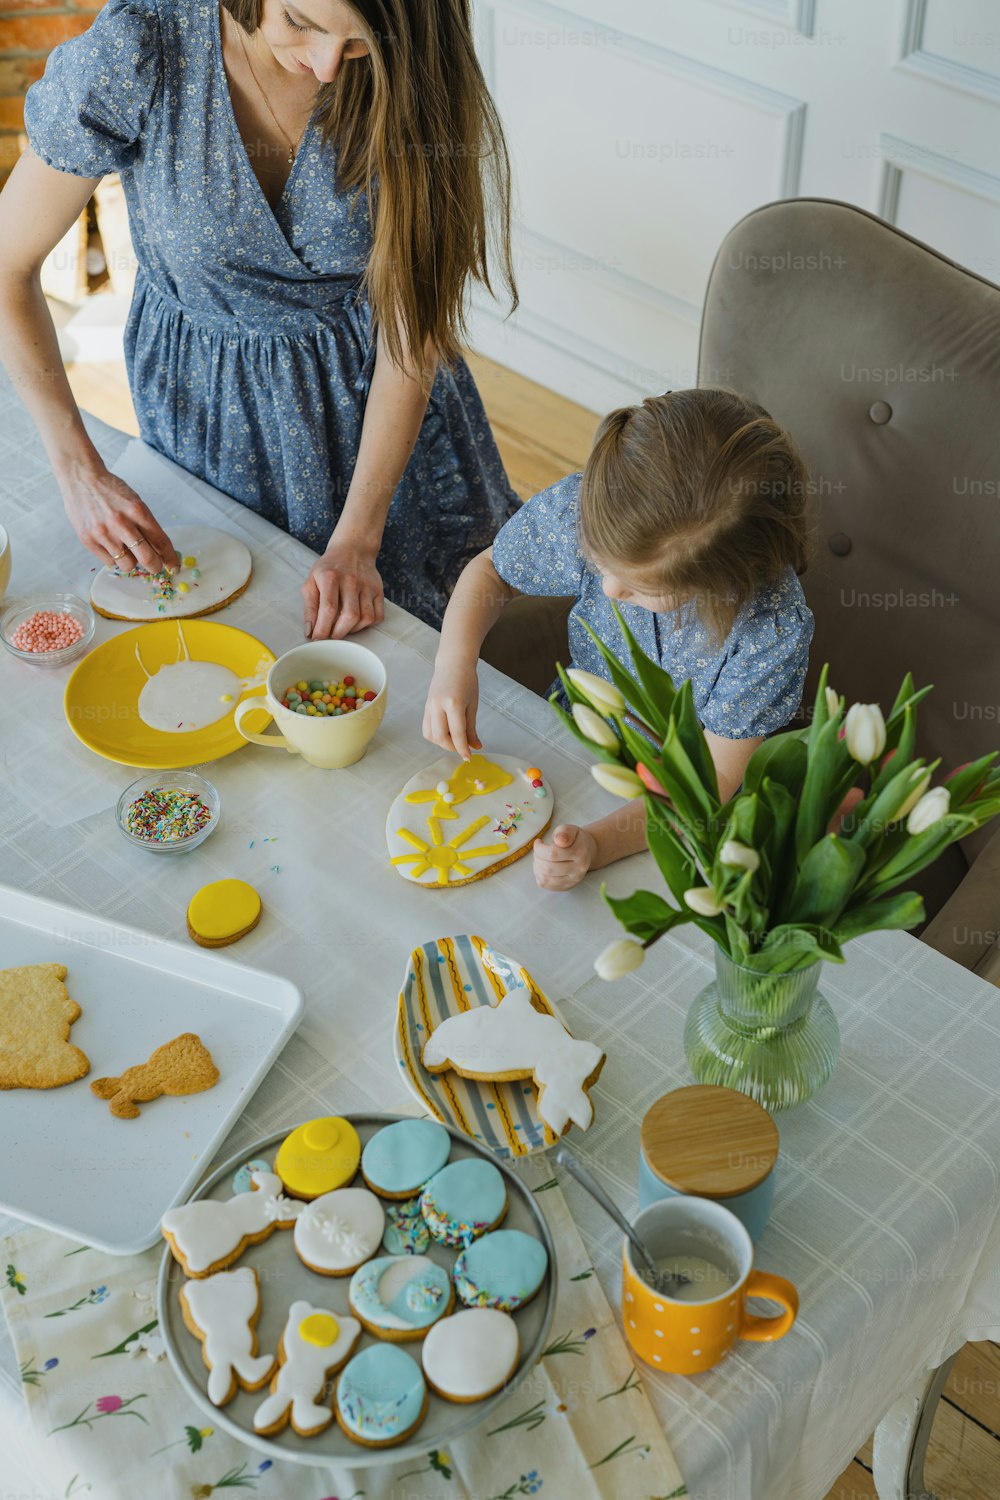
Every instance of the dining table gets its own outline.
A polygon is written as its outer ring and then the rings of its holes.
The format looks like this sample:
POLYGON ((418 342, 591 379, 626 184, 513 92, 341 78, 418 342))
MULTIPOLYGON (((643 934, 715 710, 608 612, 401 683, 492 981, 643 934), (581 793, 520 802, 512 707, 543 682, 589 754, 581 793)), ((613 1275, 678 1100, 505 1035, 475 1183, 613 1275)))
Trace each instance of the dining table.
MULTIPOLYGON (((599 1401, 587 1387, 584 1328, 558 1327, 566 1385, 511 1419, 514 1440, 536 1445, 506 1493, 655 1500, 686 1493, 698 1500, 820 1500, 876 1430, 876 1476, 882 1500, 909 1500, 936 1376, 966 1340, 1000 1336, 1000 1000, 997 990, 906 933, 878 933, 849 943, 844 965, 826 964, 820 984, 840 1020, 843 1052, 832 1078, 812 1100, 777 1115, 780 1143, 773 1214, 756 1247, 755 1263, 794 1282, 801 1302, 794 1328, 775 1344, 741 1343, 713 1370, 688 1378, 625 1362, 620 1390, 599 1401), (620 1421, 635 1392, 635 1433, 619 1441, 620 1421), (579 1485, 567 1455, 584 1453, 579 1485)), ((459 889, 430 891, 400 877, 387 858, 384 817, 403 783, 440 754, 422 738, 422 712, 438 642, 437 631, 390 603, 382 622, 357 636, 385 665, 387 715, 363 760, 332 772, 253 745, 199 768, 219 790, 221 825, 198 850, 168 859, 128 846, 115 823, 115 802, 136 771, 95 754, 69 731, 62 700, 69 669, 41 670, 0 651, 0 882, 155 937, 186 943, 185 910, 195 888, 231 876, 259 890, 264 918, 230 953, 242 963, 291 979, 305 995, 304 1016, 216 1156, 219 1161, 278 1129, 321 1114, 416 1110, 391 1044, 399 993, 412 949, 447 934, 477 934, 526 967, 572 1031, 605 1051, 590 1128, 569 1137, 578 1156, 628 1216, 636 1213, 640 1121, 660 1095, 692 1081, 682 1046, 686 1011, 714 974, 710 941, 694 927, 674 928, 627 977, 608 983, 595 975, 594 958, 620 931, 603 897, 663 886, 650 854, 637 855, 589 876, 568 894, 538 889, 530 856, 459 889)), ((61 1370, 48 1371, 39 1326, 70 1339, 72 1319, 44 1324, 9 1276, 36 1259, 65 1303, 115 1282, 115 1259, 0 1214, 0 1284, 7 1320, 0 1323, 0 1494, 50 1496, 134 1494, 130 1481, 96 1483, 66 1469, 76 1457, 65 1434, 55 1461, 39 1393, 61 1370)), ((251 586, 214 619, 250 631, 278 655, 303 641, 300 588, 314 557, 304 545, 130 436, 87 414, 86 426, 104 462, 141 492, 168 533, 177 522, 211 524, 244 539, 254 559, 251 586)), ((11 539, 13 569, 7 603, 49 590, 88 595, 96 563, 74 536, 39 438, 14 389, 0 376, 0 518, 11 539)), ((485 748, 542 768, 559 822, 585 823, 616 805, 591 775, 591 759, 545 700, 483 663, 478 728, 485 748)), ((556 1187, 581 1267, 572 1277, 609 1307, 609 1357, 621 1358, 621 1233, 577 1183, 540 1154, 522 1168, 556 1187)), ((489 1500, 438 1455, 415 1475, 358 1479, 356 1494, 489 1500)), ((250 1451, 216 1476, 148 1493, 194 1495, 234 1486, 284 1497, 323 1495, 286 1479, 268 1491, 269 1467, 250 1451)), ((215 1443, 190 1423, 169 1452, 178 1472, 215 1443)), ((107 1409, 97 1433, 109 1452, 141 1428, 107 1409)), ((95 645, 130 626, 99 617, 95 645)), ((96 1337, 104 1307, 86 1304, 96 1337)))

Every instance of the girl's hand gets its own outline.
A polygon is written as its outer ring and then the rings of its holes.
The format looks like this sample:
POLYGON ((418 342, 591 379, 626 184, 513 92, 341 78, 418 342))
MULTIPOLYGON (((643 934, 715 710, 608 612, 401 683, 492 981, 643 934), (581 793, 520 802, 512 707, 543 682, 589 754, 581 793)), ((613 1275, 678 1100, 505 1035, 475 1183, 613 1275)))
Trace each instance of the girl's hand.
POLYGON ((425 738, 443 749, 456 752, 466 761, 473 750, 482 750, 482 745, 476 731, 476 716, 478 705, 478 677, 475 665, 453 667, 439 663, 435 670, 425 707, 422 729, 425 738))
POLYGON ((341 638, 382 621, 384 617, 384 601, 382 581, 375 563, 375 555, 353 544, 338 541, 335 534, 324 553, 313 566, 301 590, 304 604, 304 635, 311 639, 341 638))
POLYGON ((551 845, 544 844, 540 838, 533 846, 534 871, 537 884, 543 889, 563 891, 569 890, 581 882, 594 863, 597 853, 597 841, 589 829, 573 825, 560 825, 553 832, 551 845))
POLYGON ((159 573, 165 568, 174 571, 178 563, 178 556, 168 537, 140 497, 121 479, 101 464, 71 470, 59 478, 66 514, 83 545, 104 565, 128 572, 140 566, 150 573, 159 573))

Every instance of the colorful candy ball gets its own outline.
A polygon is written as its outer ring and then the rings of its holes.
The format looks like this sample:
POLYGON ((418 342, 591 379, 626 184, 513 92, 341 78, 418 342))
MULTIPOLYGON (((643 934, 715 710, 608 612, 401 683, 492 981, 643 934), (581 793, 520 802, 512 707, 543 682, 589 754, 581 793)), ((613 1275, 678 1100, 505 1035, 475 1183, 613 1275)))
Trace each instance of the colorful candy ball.
POLYGON ((363 688, 352 675, 346 675, 340 680, 301 680, 289 686, 281 698, 282 706, 300 715, 312 717, 336 717, 359 711, 377 698, 375 690, 363 688))

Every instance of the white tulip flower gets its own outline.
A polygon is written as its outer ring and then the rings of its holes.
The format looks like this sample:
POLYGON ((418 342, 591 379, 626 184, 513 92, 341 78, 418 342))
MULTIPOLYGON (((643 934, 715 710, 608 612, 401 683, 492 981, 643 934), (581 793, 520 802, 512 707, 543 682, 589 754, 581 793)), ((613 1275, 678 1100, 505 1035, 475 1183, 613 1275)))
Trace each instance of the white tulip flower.
POLYGON ((723 909, 716 901, 714 891, 709 887, 698 887, 690 889, 684 893, 685 902, 691 909, 700 915, 707 917, 712 917, 720 914, 723 909))
POLYGON ((599 955, 594 963, 595 972, 602 979, 608 981, 624 977, 638 968, 644 962, 645 952, 643 945, 638 940, 629 937, 612 941, 599 955))
POLYGON ((907 818, 907 831, 912 835, 920 834, 932 827, 949 813, 950 805, 950 794, 947 788, 942 786, 926 792, 918 801, 907 818))
POLYGON ((593 673, 577 668, 570 668, 566 674, 575 687, 588 699, 593 706, 602 712, 619 713, 623 712, 626 706, 624 697, 618 688, 611 682, 593 673))
POLYGON ((760 867, 760 857, 755 849, 734 840, 727 840, 721 846, 718 852, 718 858, 723 865, 741 868, 752 873, 760 867))
POLYGON ((848 751, 852 758, 866 767, 879 758, 884 750, 886 742, 886 726, 880 707, 876 704, 853 704, 848 710, 845 721, 845 738, 848 751))
POLYGON ((840 698, 836 691, 828 685, 825 689, 825 697, 828 714, 832 717, 838 713, 840 705, 840 698))
POLYGON ((589 740, 603 748, 619 751, 619 740, 604 718, 588 706, 576 703, 572 707, 572 716, 582 734, 589 740))
POLYGON ((624 799, 633 799, 642 796, 644 792, 643 783, 635 772, 624 766, 599 762, 591 766, 591 772, 595 780, 606 790, 624 799))

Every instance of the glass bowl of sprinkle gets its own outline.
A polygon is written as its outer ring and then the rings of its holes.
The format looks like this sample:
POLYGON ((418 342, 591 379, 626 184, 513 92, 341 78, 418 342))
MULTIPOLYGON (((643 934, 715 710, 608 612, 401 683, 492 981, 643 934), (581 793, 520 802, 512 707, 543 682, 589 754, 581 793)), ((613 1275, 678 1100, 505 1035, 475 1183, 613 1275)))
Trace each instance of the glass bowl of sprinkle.
POLYGON ((0 637, 4 646, 14 657, 31 665, 50 668, 63 666, 74 662, 85 654, 93 639, 96 627, 95 615, 83 599, 73 594, 57 593, 13 602, 0 617, 0 637))
POLYGON ((220 814, 220 799, 214 786, 196 773, 187 771, 152 773, 135 780, 122 793, 115 808, 118 827, 130 845, 161 854, 188 852, 203 843, 217 827, 220 814))

